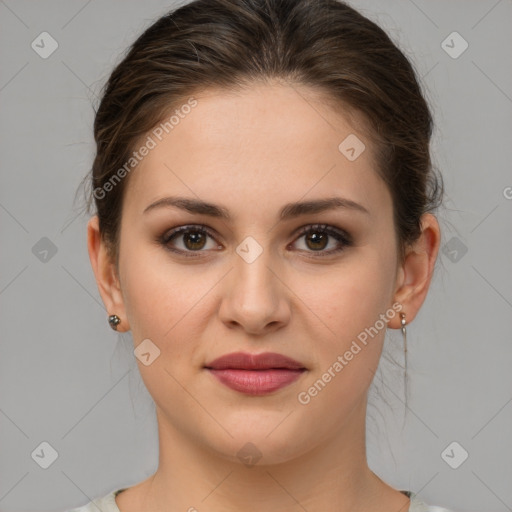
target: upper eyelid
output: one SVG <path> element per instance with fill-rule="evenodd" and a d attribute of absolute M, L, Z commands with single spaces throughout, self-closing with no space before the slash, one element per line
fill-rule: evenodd
<path fill-rule="evenodd" d="M 165 232 L 164 233 L 161 238 L 164 239 L 169 239 L 173 236 L 177 235 L 182 234 L 188 230 L 191 231 L 197 230 L 198 231 L 204 232 L 213 238 L 215 238 L 216 235 L 214 230 L 204 225 L 198 224 L 187 224 L 185 225 L 177 226 Z"/>

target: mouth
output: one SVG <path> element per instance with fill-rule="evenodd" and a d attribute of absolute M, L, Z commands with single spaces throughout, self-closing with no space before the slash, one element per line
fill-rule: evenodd
<path fill-rule="evenodd" d="M 283 355 L 275 353 L 251 354 L 239 352 L 225 355 L 209 363 L 205 367 L 218 381 L 235 391 L 254 396 L 261 396 L 278 390 L 296 381 L 307 369 L 301 363 Z"/>

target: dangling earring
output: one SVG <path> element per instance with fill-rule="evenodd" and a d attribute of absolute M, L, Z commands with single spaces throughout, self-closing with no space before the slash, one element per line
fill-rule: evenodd
<path fill-rule="evenodd" d="M 120 323 L 121 322 L 120 318 L 116 315 L 115 314 L 109 316 L 108 321 L 112 329 L 117 331 L 117 327 Z"/>
<path fill-rule="evenodd" d="M 404 385 L 406 385 L 405 381 L 407 376 L 407 341 L 406 324 L 405 313 L 401 312 L 400 314 L 401 320 L 401 329 L 403 337 L 404 349 Z"/>

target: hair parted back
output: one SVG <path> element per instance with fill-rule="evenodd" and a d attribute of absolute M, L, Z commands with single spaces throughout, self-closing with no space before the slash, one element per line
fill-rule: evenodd
<path fill-rule="evenodd" d="M 421 232 L 420 219 L 423 213 L 434 210 L 441 204 L 443 191 L 442 177 L 433 169 L 430 153 L 430 143 L 433 127 L 432 117 L 412 65 L 381 28 L 348 5 L 338 0 L 194 0 L 161 17 L 139 36 L 113 71 L 104 87 L 94 123 L 96 153 L 88 181 L 93 190 L 100 188 L 126 163 L 139 140 L 162 121 L 168 113 L 199 91 L 211 88 L 243 88 L 257 82 L 276 80 L 295 85 L 305 85 L 321 92 L 342 110 L 360 113 L 367 124 L 378 160 L 376 171 L 388 186 L 393 202 L 395 227 L 400 257 L 404 257 L 406 245 L 416 240 Z M 101 233 L 113 257 L 117 259 L 123 195 L 128 176 L 109 191 L 104 198 L 94 197 Z M 93 199 L 92 189 L 87 201 L 90 210 Z"/>

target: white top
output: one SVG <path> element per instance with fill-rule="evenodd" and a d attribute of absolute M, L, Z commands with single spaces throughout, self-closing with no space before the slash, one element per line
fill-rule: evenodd
<path fill-rule="evenodd" d="M 99 509 L 102 512 L 121 512 L 115 501 L 115 496 L 124 490 L 124 488 L 115 490 L 103 497 L 95 500 L 81 507 L 69 510 L 66 512 L 98 512 Z M 410 491 L 400 491 L 409 497 L 410 497 L 410 506 L 407 512 L 452 512 L 445 508 L 434 506 L 428 506 L 416 496 L 416 494 Z"/>

